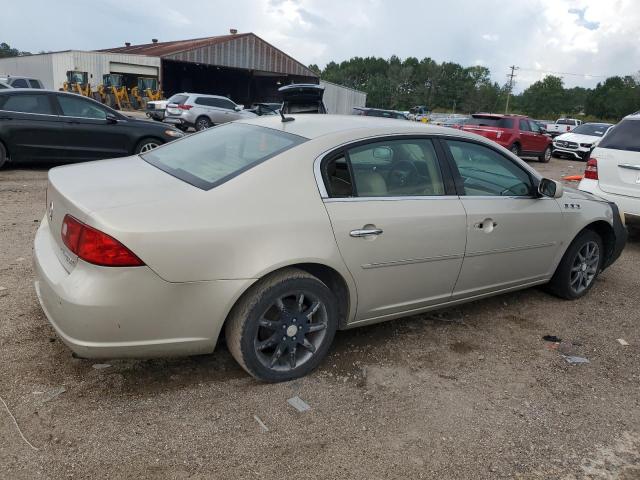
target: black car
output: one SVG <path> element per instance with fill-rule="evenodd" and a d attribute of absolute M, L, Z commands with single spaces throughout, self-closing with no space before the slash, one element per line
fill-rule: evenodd
<path fill-rule="evenodd" d="M 28 89 L 6 89 L 0 91 L 0 168 L 9 160 L 13 162 L 30 161 L 74 162 L 126 156 L 147 151 L 185 134 L 171 127 L 147 120 L 140 120 L 128 117 L 94 100 L 73 93 Z"/>
<path fill-rule="evenodd" d="M 401 112 L 396 111 L 392 110 L 387 110 L 374 108 L 362 107 L 354 107 L 352 113 L 353 115 L 366 116 L 370 116 L 386 118 L 399 119 L 406 120 L 405 115 Z"/>

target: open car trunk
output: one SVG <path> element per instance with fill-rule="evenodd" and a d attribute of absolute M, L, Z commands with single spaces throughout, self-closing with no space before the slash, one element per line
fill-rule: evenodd
<path fill-rule="evenodd" d="M 281 94 L 283 98 L 282 112 L 286 114 L 305 113 L 326 114 L 327 110 L 323 102 L 324 87 L 314 84 L 293 84 L 282 87 L 278 90 Z"/>

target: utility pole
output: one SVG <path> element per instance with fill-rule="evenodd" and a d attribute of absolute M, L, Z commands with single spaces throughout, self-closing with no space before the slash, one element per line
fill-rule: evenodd
<path fill-rule="evenodd" d="M 509 84 L 508 88 L 506 105 L 505 110 L 505 114 L 508 114 L 509 106 L 509 102 L 513 86 L 514 80 L 516 76 L 514 72 L 520 68 L 512 64 L 512 66 L 508 68 L 512 69 L 511 70 L 511 73 L 506 75 L 509 79 Z"/>

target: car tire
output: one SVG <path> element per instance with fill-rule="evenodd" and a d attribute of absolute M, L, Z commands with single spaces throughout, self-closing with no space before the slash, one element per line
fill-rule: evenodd
<path fill-rule="evenodd" d="M 183 132 L 187 132 L 189 128 L 188 126 L 184 125 L 176 125 L 176 128 Z"/>
<path fill-rule="evenodd" d="M 228 348 L 235 360 L 251 375 L 259 380 L 267 382 L 280 382 L 302 377 L 316 368 L 327 354 L 336 332 L 338 321 L 338 309 L 336 297 L 323 282 L 302 270 L 289 268 L 274 273 L 257 282 L 244 294 L 231 311 L 225 326 L 225 335 Z"/>
<path fill-rule="evenodd" d="M 543 152 L 538 158 L 539 161 L 543 163 L 547 163 L 551 160 L 552 154 L 552 150 L 551 146 L 547 146 Z"/>
<path fill-rule="evenodd" d="M 163 141 L 156 138 L 144 138 L 137 144 L 135 150 L 135 154 L 145 153 L 163 144 Z"/>
<path fill-rule="evenodd" d="M 7 164 L 8 160 L 8 156 L 7 151 L 2 142 L 0 142 L 0 169 L 4 167 Z"/>
<path fill-rule="evenodd" d="M 558 297 L 570 300 L 575 300 L 585 295 L 592 287 L 601 269 L 604 258 L 604 251 L 602 239 L 599 235 L 590 229 L 585 229 L 577 236 L 569 246 L 548 285 L 548 290 Z M 595 252 L 595 257 L 591 252 Z"/>
<path fill-rule="evenodd" d="M 520 145 L 517 143 L 513 143 L 509 149 L 513 154 L 519 157 L 521 152 Z"/>
<path fill-rule="evenodd" d="M 209 118 L 205 116 L 201 116 L 196 119 L 195 125 L 195 129 L 196 131 L 200 131 L 209 128 L 213 125 Z"/>

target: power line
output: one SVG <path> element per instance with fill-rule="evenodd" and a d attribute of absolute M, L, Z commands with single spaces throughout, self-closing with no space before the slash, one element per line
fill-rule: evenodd
<path fill-rule="evenodd" d="M 510 96 L 513 88 L 514 79 L 517 75 L 514 72 L 520 68 L 518 66 L 512 65 L 513 66 L 509 67 L 511 69 L 511 73 L 506 75 L 509 79 L 509 83 L 507 95 L 506 105 L 505 110 L 505 114 L 508 114 Z"/>
<path fill-rule="evenodd" d="M 534 72 L 551 74 L 560 75 L 564 75 L 582 77 L 604 78 L 608 78 L 608 75 L 594 75 L 585 73 L 583 74 L 578 73 L 562 72 L 542 70 L 540 69 L 521 68 L 521 70 Z"/>

